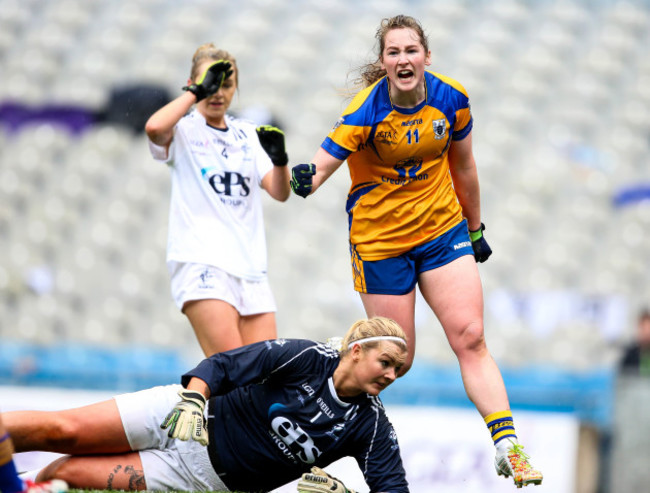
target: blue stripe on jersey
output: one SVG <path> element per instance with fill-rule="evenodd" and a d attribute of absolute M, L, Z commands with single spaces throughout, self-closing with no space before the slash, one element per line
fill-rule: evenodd
<path fill-rule="evenodd" d="M 450 123 L 452 129 L 454 128 L 456 120 L 456 110 L 469 107 L 469 100 L 467 96 L 457 89 L 430 72 L 425 72 L 425 79 L 427 83 L 427 104 L 434 107 L 443 112 Z M 462 140 L 471 131 L 472 125 L 472 120 L 460 133 L 453 132 L 453 140 Z"/>
<path fill-rule="evenodd" d="M 461 140 L 465 138 L 471 132 L 473 125 L 473 117 L 470 121 L 462 131 L 454 132 L 452 136 L 453 141 L 454 140 Z"/>
<path fill-rule="evenodd" d="M 385 77 L 377 82 L 359 108 L 352 113 L 344 116 L 343 124 L 354 126 L 372 126 L 384 120 L 393 110 L 389 95 L 387 78 Z"/>
<path fill-rule="evenodd" d="M 338 159 L 343 160 L 347 159 L 349 155 L 353 152 L 335 143 L 331 138 L 327 137 L 321 145 L 321 147 L 334 157 Z"/>
<path fill-rule="evenodd" d="M 351 228 L 353 215 L 351 213 L 352 209 L 357 202 L 361 197 L 369 192 L 375 188 L 379 186 L 379 183 L 366 183 L 358 185 L 353 192 L 349 194 L 346 203 L 346 210 L 348 214 L 348 225 L 349 229 Z"/>

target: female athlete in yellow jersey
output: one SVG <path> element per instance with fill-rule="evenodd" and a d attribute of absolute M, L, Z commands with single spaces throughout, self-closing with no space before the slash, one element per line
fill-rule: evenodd
<path fill-rule="evenodd" d="M 486 261 L 492 252 L 482 234 L 478 175 L 472 149 L 472 118 L 467 92 L 456 80 L 426 70 L 431 60 L 427 39 L 419 21 L 402 15 L 383 20 L 376 34 L 379 45 L 378 60 L 362 69 L 362 80 L 365 86 L 353 99 L 309 164 L 293 167 L 291 184 L 294 192 L 304 197 L 312 193 L 347 159 L 352 183 L 347 202 L 354 286 L 359 293 L 368 316 L 385 316 L 396 320 L 408 334 L 409 356 L 404 372 L 412 364 L 415 348 L 415 284 L 419 285 L 422 295 L 439 320 L 458 359 L 466 392 L 485 420 L 497 448 L 496 467 L 499 474 L 513 477 L 518 486 L 541 483 L 542 475 L 531 467 L 518 444 L 503 378 L 485 343 L 483 320 L 483 292 L 476 262 Z"/>

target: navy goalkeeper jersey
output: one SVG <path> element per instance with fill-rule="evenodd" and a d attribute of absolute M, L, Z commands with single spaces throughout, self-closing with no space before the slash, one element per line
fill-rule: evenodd
<path fill-rule="evenodd" d="M 211 392 L 208 408 L 211 458 L 218 457 L 220 476 L 229 489 L 241 491 L 268 491 L 294 480 L 313 466 L 325 467 L 340 458 L 351 456 L 355 458 L 372 492 L 409 492 L 396 435 L 386 415 L 380 399 L 364 393 L 356 397 L 343 400 L 336 395 L 332 376 L 340 361 L 339 353 L 327 345 L 307 340 L 292 340 L 278 339 L 253 344 L 211 356 L 181 378 L 185 387 L 193 376 L 207 382 Z"/>

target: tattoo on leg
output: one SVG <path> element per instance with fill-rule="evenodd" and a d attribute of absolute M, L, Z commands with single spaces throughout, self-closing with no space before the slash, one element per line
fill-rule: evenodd
<path fill-rule="evenodd" d="M 117 474 L 122 470 L 124 474 L 128 476 L 128 490 L 132 491 L 137 490 L 142 490 L 146 489 L 146 485 L 144 475 L 142 470 L 137 469 L 132 465 L 117 465 L 109 475 L 107 482 L 107 489 L 121 489 L 124 487 L 114 488 L 114 481 Z"/>
<path fill-rule="evenodd" d="M 117 465 L 109 475 L 108 478 L 107 485 L 107 489 L 112 489 L 113 481 L 115 476 L 122 467 L 121 465 Z"/>
<path fill-rule="evenodd" d="M 146 486 L 144 477 L 143 470 L 137 470 L 132 466 L 130 465 L 125 467 L 125 473 L 130 475 L 129 482 L 129 490 L 137 490 L 146 489 Z"/>

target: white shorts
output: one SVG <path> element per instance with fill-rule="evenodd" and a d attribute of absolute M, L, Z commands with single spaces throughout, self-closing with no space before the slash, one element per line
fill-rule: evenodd
<path fill-rule="evenodd" d="M 115 398 L 127 438 L 132 449 L 140 453 L 147 490 L 164 491 L 174 490 L 183 491 L 229 491 L 212 467 L 206 447 L 193 440 L 184 441 L 167 437 L 168 430 L 161 430 L 160 425 L 179 400 L 178 391 L 182 389 L 182 385 L 168 385 L 120 395 Z"/>
<path fill-rule="evenodd" d="M 243 316 L 272 312 L 277 310 L 274 298 L 267 279 L 259 281 L 251 281 L 234 276 L 216 267 L 202 264 L 168 261 L 167 265 L 171 278 L 171 286 L 172 296 L 178 308 L 182 310 L 185 303 L 192 300 L 213 299 L 223 300 L 231 305 Z"/>

